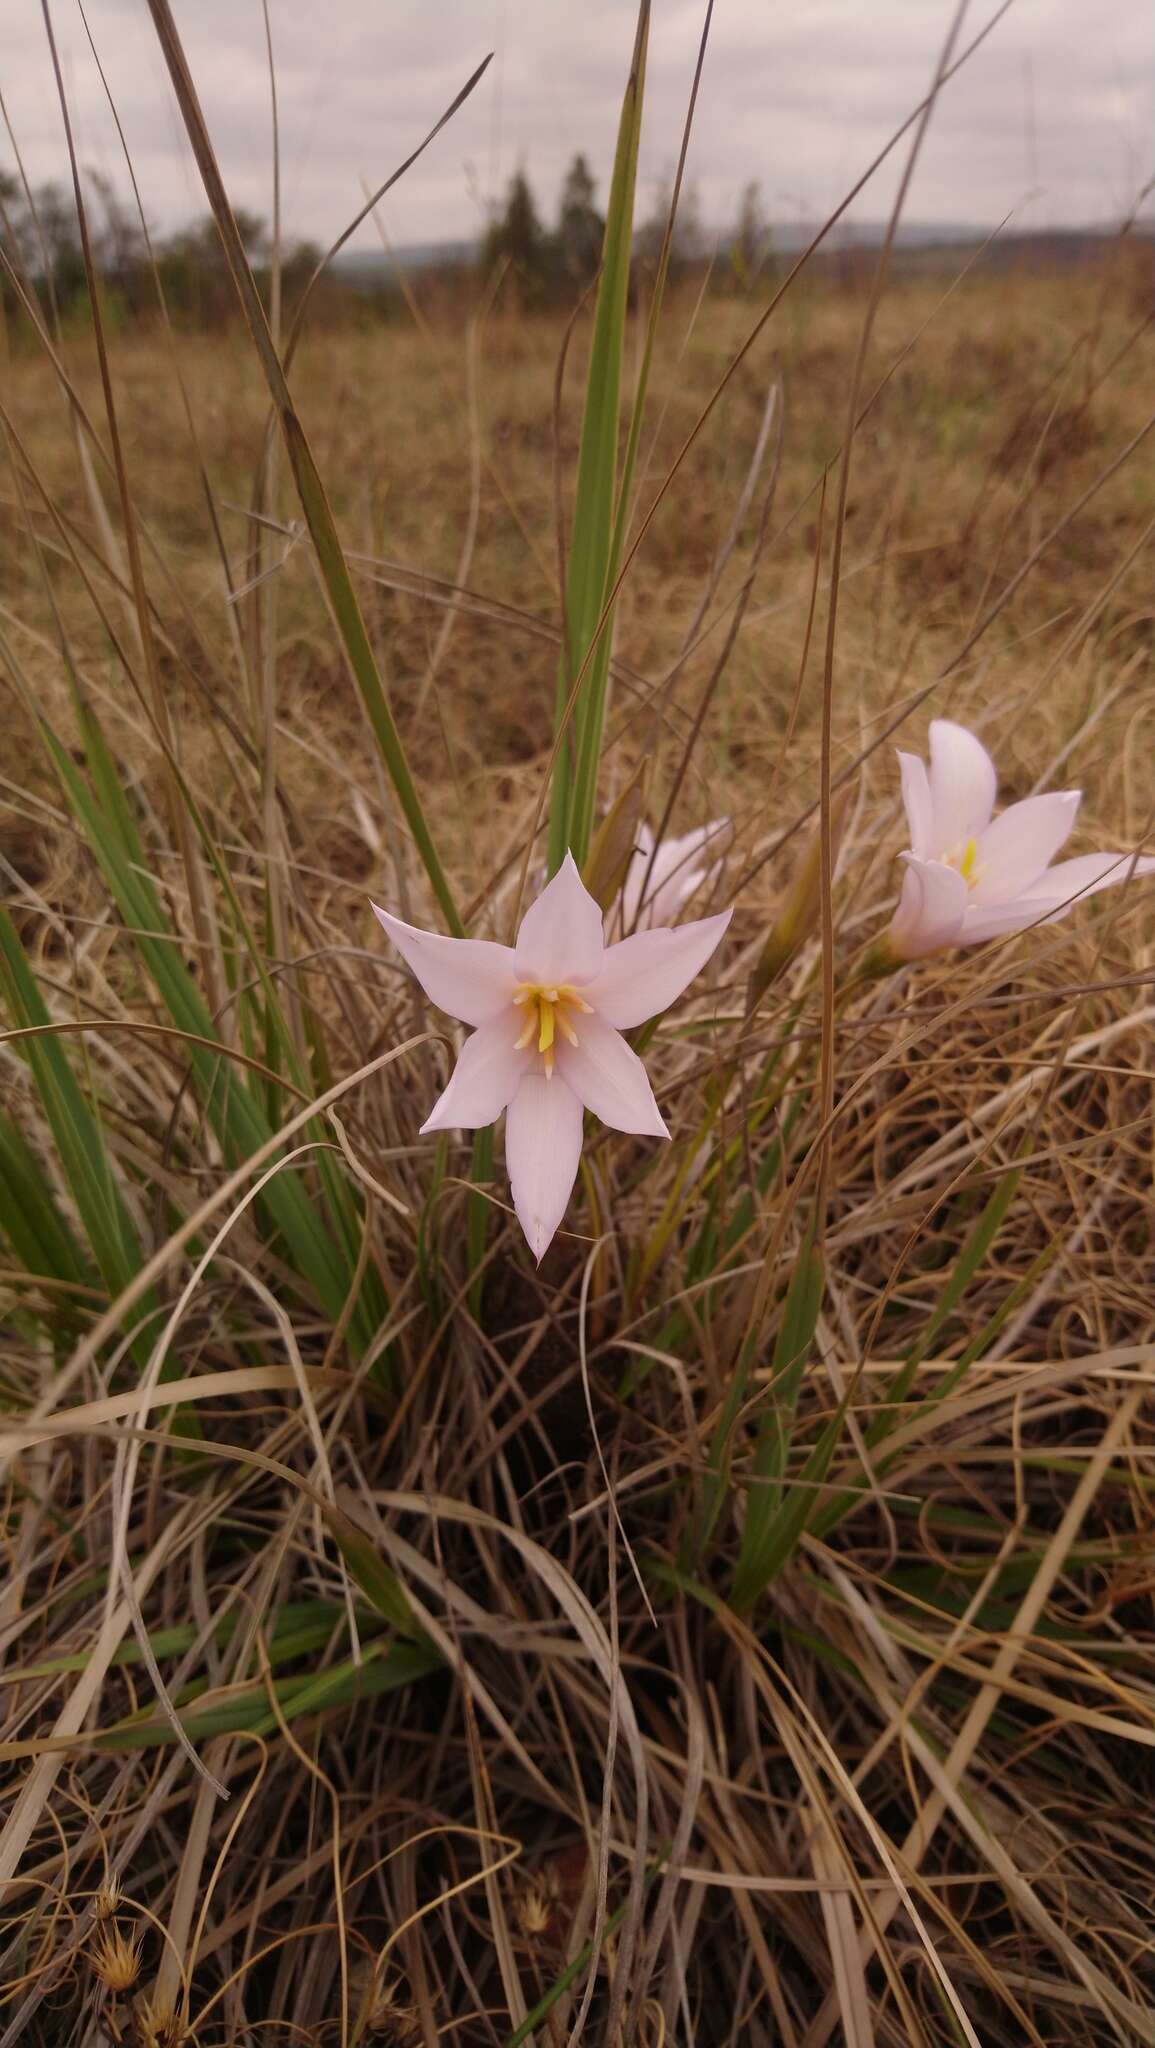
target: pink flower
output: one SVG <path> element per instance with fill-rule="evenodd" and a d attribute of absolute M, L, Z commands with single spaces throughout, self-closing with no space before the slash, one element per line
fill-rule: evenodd
<path fill-rule="evenodd" d="M 730 921 L 730 911 L 674 929 L 651 929 L 606 946 L 600 907 L 583 885 L 571 855 L 566 861 L 524 916 L 513 948 L 483 940 L 461 940 L 415 929 L 374 905 L 375 913 L 435 1005 L 474 1029 L 464 1043 L 450 1080 L 421 1130 L 488 1126 L 507 1108 L 506 1154 L 515 1208 L 529 1245 L 539 1261 L 559 1227 L 577 1175 L 585 1107 L 619 1131 L 668 1138 L 643 1064 L 620 1034 L 667 1009 L 708 962 Z"/>
<path fill-rule="evenodd" d="M 976 735 L 949 720 L 932 720 L 930 727 L 930 770 L 919 757 L 899 751 L 903 799 L 911 836 L 901 896 L 884 944 L 894 959 L 911 960 L 955 946 L 975 944 L 1063 917 L 1076 900 L 1155 868 L 1155 858 L 1119 852 L 1088 854 L 1051 865 L 1073 827 L 1080 800 L 1079 790 L 1034 795 L 992 817 L 998 781 L 994 764 Z"/>
<path fill-rule="evenodd" d="M 717 879 L 723 865 L 720 858 L 732 834 L 730 819 L 722 818 L 655 846 L 653 831 L 644 820 L 638 826 L 636 843 L 628 865 L 618 900 L 608 924 L 628 931 L 649 929 L 674 919 L 700 887 Z M 707 849 L 714 858 L 709 864 L 698 859 Z"/>

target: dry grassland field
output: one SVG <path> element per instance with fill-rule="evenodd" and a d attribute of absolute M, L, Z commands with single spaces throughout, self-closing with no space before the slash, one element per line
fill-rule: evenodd
<path fill-rule="evenodd" d="M 772 292 L 690 279 L 663 303 L 636 459 L 583 872 L 606 910 L 646 823 L 665 840 L 726 819 L 681 918 L 734 917 L 684 996 L 662 1000 L 663 940 L 643 956 L 656 1018 L 621 1025 L 646 1065 L 670 1142 L 589 1114 L 574 1192 L 539 1264 L 513 1208 L 502 1137 L 423 1125 L 462 1039 L 373 918 L 369 900 L 423 928 L 507 942 L 547 876 L 561 628 L 595 309 L 524 312 L 513 278 L 302 332 L 285 437 L 241 315 L 215 333 L 110 324 L 111 414 L 90 316 L 42 344 L 14 314 L 3 364 L 0 1259 L 5 1545 L 0 1611 L 0 2042 L 326 2048 L 346 2043 L 643 2043 L 1043 2048 L 1155 2042 L 1153 1751 L 1155 889 L 1136 857 L 1155 849 L 1153 610 L 1155 283 L 1149 240 L 1126 237 L 1068 269 L 969 254 L 875 288 L 877 260 L 808 265 L 752 339 Z M 911 845 L 895 748 L 925 758 L 932 718 L 969 728 L 998 764 L 998 808 L 1053 790 L 1084 793 L 1063 859 L 1111 849 L 1123 869 L 1059 918 L 907 958 L 887 933 Z M 550 949 L 521 996 L 531 1062 L 593 1030 Z M 964 817 L 956 844 L 922 848 L 970 903 L 1001 856 Z M 624 324 L 620 471 L 651 301 L 644 289 Z M 545 1119 L 521 1165 L 523 1209 L 566 1143 Z M 554 779 L 577 815 L 576 713 Z M 299 420 L 327 498 L 302 504 Z M 570 897 L 546 921 L 574 946 Z"/>

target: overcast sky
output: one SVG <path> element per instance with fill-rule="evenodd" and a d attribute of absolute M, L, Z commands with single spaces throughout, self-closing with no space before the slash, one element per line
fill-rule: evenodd
<path fill-rule="evenodd" d="M 524 162 L 547 217 L 572 153 L 585 150 L 604 196 L 633 31 L 634 0 L 269 0 L 280 114 L 285 231 L 328 242 L 361 204 L 363 179 L 378 183 L 419 140 L 488 50 L 495 59 L 472 98 L 385 203 L 387 227 L 395 243 L 472 237 L 515 166 Z M 1104 222 L 1124 215 L 1155 168 L 1155 8 L 1150 0 L 1017 0 L 941 98 L 906 209 L 910 220 L 989 226 L 1013 208 L 1019 226 Z M 717 0 L 691 156 L 703 221 L 717 227 L 733 218 L 743 184 L 756 178 L 772 220 L 811 219 L 831 210 L 925 91 L 950 20 L 949 0 Z M 174 0 L 175 14 L 234 202 L 267 216 L 271 189 L 269 86 L 260 0 Z M 143 0 L 86 0 L 87 15 L 154 225 L 166 229 L 205 209 Z M 0 0 L 0 77 L 8 118 L 34 181 L 64 173 L 61 123 L 38 0 Z M 641 170 L 643 211 L 676 157 L 703 15 L 703 0 L 655 0 Z M 50 0 L 82 161 L 125 185 L 123 158 L 75 0 Z M 897 173 L 887 168 L 868 188 L 857 210 L 863 220 L 885 215 Z M 972 0 L 963 28 L 964 43 L 989 19 L 995 0 Z"/>

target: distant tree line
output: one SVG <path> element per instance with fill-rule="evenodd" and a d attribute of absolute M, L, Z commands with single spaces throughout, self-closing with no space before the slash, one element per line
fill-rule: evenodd
<path fill-rule="evenodd" d="M 86 219 L 105 314 L 114 324 L 157 316 L 162 298 L 171 316 L 182 325 L 220 326 L 235 316 L 236 300 L 216 225 L 211 216 L 165 236 L 150 237 L 135 212 L 129 212 L 108 180 L 94 171 L 87 176 Z M 87 317 L 88 294 L 79 221 L 72 191 L 50 182 L 31 190 L 11 174 L 0 169 L 0 300 L 8 313 L 27 300 L 53 325 Z M 309 242 L 293 241 L 282 250 L 280 265 L 282 303 L 291 309 L 319 261 L 322 252 Z M 267 296 L 272 256 L 266 225 L 258 216 L 238 207 L 234 215 L 248 258 Z"/>
<path fill-rule="evenodd" d="M 495 210 L 473 266 L 458 259 L 410 273 L 412 290 L 475 292 L 479 278 L 527 309 L 573 303 L 598 275 L 605 224 L 587 159 L 579 152 L 565 174 L 554 227 L 545 227 L 524 169 L 514 172 L 503 205 Z M 152 237 L 104 176 L 89 172 L 85 207 L 104 313 L 111 325 L 156 319 L 162 303 L 178 325 L 211 328 L 225 325 L 236 316 L 235 293 L 212 216 L 171 233 Z M 9 315 L 29 300 L 51 326 L 87 319 L 87 288 L 79 223 L 72 191 L 48 182 L 32 190 L 0 168 L 0 306 Z M 747 187 L 732 232 L 709 240 L 703 235 L 694 191 L 683 192 L 669 251 L 672 278 L 709 270 L 718 283 L 746 292 L 763 283 L 773 253 L 756 183 Z M 325 272 L 313 308 L 315 316 L 337 320 L 381 315 L 400 304 L 400 288 L 388 265 Z M 657 190 L 651 209 L 635 230 L 635 259 L 639 277 L 654 275 L 666 232 L 672 196 L 668 182 Z M 317 246 L 294 240 L 281 248 L 279 268 L 282 305 L 289 315 L 321 259 Z M 267 226 L 257 215 L 238 208 L 235 217 L 254 275 L 269 302 L 274 258 Z"/>
<path fill-rule="evenodd" d="M 502 209 L 492 218 L 481 249 L 481 272 L 489 278 L 499 265 L 507 267 L 521 302 L 531 307 L 572 297 L 575 289 L 584 290 L 596 275 L 600 262 L 605 222 L 595 203 L 595 185 L 583 153 L 574 157 L 562 185 L 556 226 L 550 231 L 543 224 L 524 168 L 513 173 Z M 759 184 L 754 180 L 744 188 L 736 221 L 729 232 L 710 238 L 702 230 L 696 191 L 683 189 L 670 240 L 669 273 L 673 280 L 712 269 L 718 282 L 745 293 L 764 283 L 773 258 L 772 236 L 763 211 Z M 673 192 L 669 180 L 659 185 L 648 213 L 634 227 L 634 260 L 640 274 L 651 277 L 656 272 L 668 228 Z"/>

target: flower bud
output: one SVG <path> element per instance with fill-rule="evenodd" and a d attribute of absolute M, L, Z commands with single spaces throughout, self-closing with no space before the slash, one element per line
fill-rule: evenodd
<path fill-rule="evenodd" d="M 820 820 L 816 820 L 808 847 L 776 921 L 750 975 L 748 986 L 748 1005 L 752 1010 L 768 988 L 818 926 L 821 909 L 822 840 Z M 831 865 L 836 865 L 849 811 L 851 792 L 848 784 L 832 794 L 830 809 Z"/>
<path fill-rule="evenodd" d="M 619 895 L 634 851 L 645 807 L 649 765 L 649 758 L 643 756 L 599 826 L 587 856 L 583 877 L 584 884 L 605 914 Z"/>

